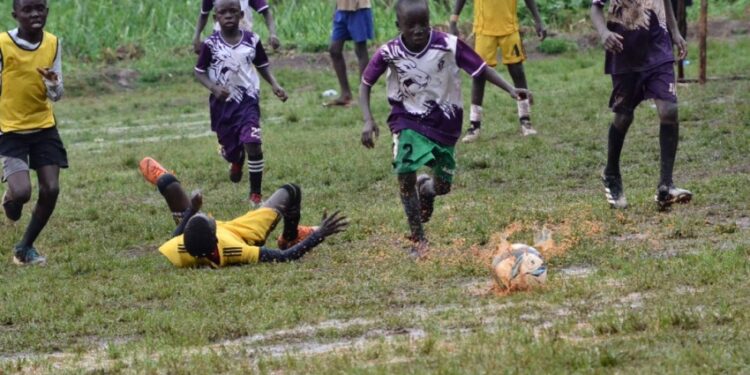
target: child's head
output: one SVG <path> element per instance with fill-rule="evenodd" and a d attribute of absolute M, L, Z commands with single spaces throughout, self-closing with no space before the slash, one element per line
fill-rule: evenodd
<path fill-rule="evenodd" d="M 186 251 L 191 255 L 195 257 L 206 257 L 212 254 L 216 248 L 218 241 L 216 234 L 216 221 L 212 218 L 202 213 L 197 213 L 187 221 L 184 231 L 184 243 Z"/>
<path fill-rule="evenodd" d="M 48 12 L 47 0 L 13 0 L 13 5 L 12 16 L 18 23 L 19 29 L 29 32 L 42 31 L 46 23 Z"/>
<path fill-rule="evenodd" d="M 214 5 L 214 19 L 219 25 L 222 31 L 233 31 L 239 28 L 239 24 L 244 15 L 244 13 L 241 8 L 239 0 L 217 0 Z"/>
<path fill-rule="evenodd" d="M 402 35 L 403 42 L 411 49 L 414 48 L 420 49 L 424 48 L 429 41 L 430 35 L 430 31 L 429 8 L 426 0 L 399 0 L 396 6 L 397 26 Z"/>

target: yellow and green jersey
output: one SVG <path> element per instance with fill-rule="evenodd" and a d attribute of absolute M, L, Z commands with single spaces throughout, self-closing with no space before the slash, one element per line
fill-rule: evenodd
<path fill-rule="evenodd" d="M 196 258 L 189 254 L 184 247 L 184 236 L 180 235 L 173 238 L 162 245 L 159 250 L 174 266 L 182 268 L 191 267 L 209 266 L 215 268 L 248 263 L 258 263 L 260 254 L 260 248 L 265 242 L 268 235 L 282 217 L 277 211 L 270 208 L 260 208 L 228 222 L 216 221 L 218 244 L 218 263 L 206 258 Z"/>
<path fill-rule="evenodd" d="M 54 127 L 56 122 L 53 113 L 51 102 L 48 97 L 48 88 L 37 68 L 59 70 L 59 47 L 58 38 L 50 33 L 44 32 L 40 43 L 31 45 L 19 38 L 15 29 L 10 32 L 0 33 L 0 133 L 20 132 L 37 130 Z"/>
<path fill-rule="evenodd" d="M 494 36 L 503 36 L 512 34 L 518 31 L 519 27 L 517 15 L 517 0 L 474 0 L 474 19 L 473 30 L 475 34 Z"/>

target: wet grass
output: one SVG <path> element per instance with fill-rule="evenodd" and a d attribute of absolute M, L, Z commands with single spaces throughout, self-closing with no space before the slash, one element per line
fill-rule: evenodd
<path fill-rule="evenodd" d="M 407 229 L 390 166 L 390 140 L 385 130 L 374 151 L 358 145 L 361 121 L 358 109 L 324 109 L 320 92 L 336 86 L 332 73 L 281 69 L 277 75 L 290 94 L 289 103 L 277 102 L 264 87 L 265 193 L 291 180 L 304 187 L 303 224 L 315 224 L 324 209 L 342 209 L 353 221 L 349 231 L 327 242 L 296 264 L 256 265 L 219 270 L 177 270 L 155 251 L 173 227 L 162 198 L 138 174 L 137 161 L 149 154 L 173 169 L 188 189 L 204 188 L 206 209 L 222 220 L 245 212 L 246 183 L 231 185 L 207 123 L 206 92 L 196 83 L 179 77 L 170 82 L 108 95 L 67 98 L 55 106 L 72 165 L 62 173 L 62 194 L 54 217 L 36 244 L 50 261 L 45 268 L 17 268 L 10 263 L 10 250 L 29 219 L 29 206 L 18 226 L 2 226 L 0 245 L 6 258 L 0 265 L 0 370 L 7 372 L 219 372 L 391 373 L 588 372 L 743 372 L 750 366 L 748 351 L 750 251 L 748 219 L 750 196 L 750 81 L 711 81 L 705 86 L 679 86 L 682 128 L 675 181 L 697 194 L 693 203 L 659 214 L 651 201 L 658 176 L 658 128 L 655 110 L 646 102 L 639 109 L 622 157 L 625 186 L 632 207 L 622 212 L 608 209 L 597 177 L 605 157 L 609 79 L 602 74 L 601 52 L 567 53 L 525 64 L 538 103 L 533 109 L 539 137 L 520 138 L 511 101 L 499 89 L 487 92 L 483 140 L 458 147 L 459 170 L 453 192 L 437 202 L 435 218 L 426 228 L 433 245 L 432 256 L 422 263 L 409 260 L 404 249 Z M 511 226 L 519 228 L 510 240 L 528 243 L 544 224 L 552 229 L 561 251 L 550 263 L 549 280 L 546 289 L 500 297 L 488 290 L 489 275 L 484 258 L 495 246 L 493 236 Z M 750 40 L 740 38 L 730 41 L 711 41 L 711 75 L 742 75 L 749 67 Z M 374 111 L 382 126 L 387 113 L 382 82 L 375 89 Z"/>

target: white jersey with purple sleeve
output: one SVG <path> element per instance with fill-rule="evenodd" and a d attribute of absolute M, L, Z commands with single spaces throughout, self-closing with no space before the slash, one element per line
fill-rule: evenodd
<path fill-rule="evenodd" d="M 269 6 L 266 0 L 240 0 L 241 9 L 244 13 L 244 17 L 240 22 L 240 28 L 248 31 L 252 31 L 253 23 L 253 18 L 252 11 L 260 13 L 269 8 Z M 214 7 L 215 0 L 202 0 L 201 9 L 201 14 L 208 15 Z M 217 21 L 214 25 L 214 31 L 221 30 Z"/>
<path fill-rule="evenodd" d="M 255 67 L 261 68 L 269 65 L 269 61 L 257 34 L 242 30 L 243 36 L 236 45 L 229 45 L 222 37 L 220 32 L 216 32 L 204 41 L 195 68 L 196 72 L 207 73 L 211 82 L 227 87 L 230 92 L 229 101 L 240 103 L 245 95 L 257 99 L 260 91 L 260 80 Z"/>
<path fill-rule="evenodd" d="M 487 66 L 478 55 L 467 45 L 455 36 L 433 30 L 427 45 L 422 51 L 411 51 L 404 45 L 400 36 L 379 48 L 364 71 L 362 81 L 366 85 L 371 86 L 386 72 L 387 97 L 392 109 L 388 120 L 391 133 L 397 133 L 404 129 L 412 129 L 434 141 L 444 145 L 453 146 L 460 136 L 463 116 L 463 107 L 459 74 L 462 69 L 474 77 L 483 73 Z"/>

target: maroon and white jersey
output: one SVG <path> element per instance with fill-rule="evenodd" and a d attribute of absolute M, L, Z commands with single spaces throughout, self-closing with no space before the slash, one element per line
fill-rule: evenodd
<path fill-rule="evenodd" d="M 446 145 L 454 145 L 460 135 L 463 115 L 463 106 L 459 73 L 461 69 L 474 77 L 483 73 L 486 65 L 478 55 L 467 45 L 455 36 L 432 30 L 428 44 L 422 51 L 410 51 L 404 44 L 400 36 L 379 48 L 364 71 L 362 81 L 365 85 L 372 86 L 382 74 L 386 73 L 387 96 L 392 109 L 388 122 L 392 132 L 396 133 L 404 129 L 412 129 L 434 141 Z"/>

